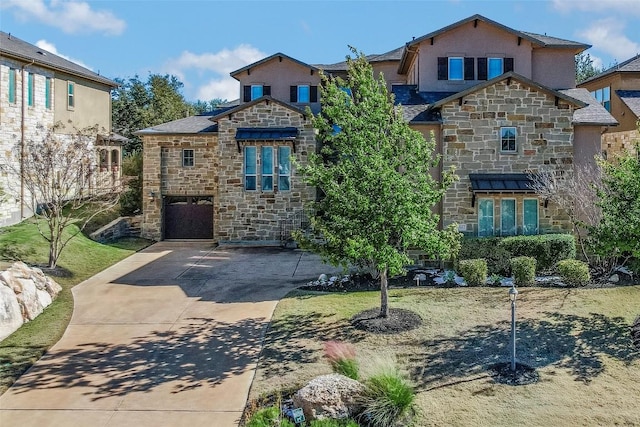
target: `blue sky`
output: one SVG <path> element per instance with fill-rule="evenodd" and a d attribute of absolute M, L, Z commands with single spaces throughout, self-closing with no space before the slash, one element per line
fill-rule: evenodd
<path fill-rule="evenodd" d="M 625 60 L 640 52 L 640 0 L 528 0 L 512 1 L 464 0 L 400 1 L 302 1 L 126 0 L 1 0 L 0 5 L 0 29 L 26 41 L 80 63 L 109 78 L 139 76 L 144 79 L 150 73 L 168 73 L 177 75 L 185 84 L 184 94 L 187 99 L 238 98 L 238 83 L 228 76 L 229 72 L 274 53 L 282 52 L 310 64 L 340 62 L 348 52 L 347 45 L 351 45 L 368 54 L 385 52 L 401 46 L 410 40 L 477 13 L 516 29 L 584 42 L 594 46 L 587 52 L 599 63 L 605 66 Z"/>

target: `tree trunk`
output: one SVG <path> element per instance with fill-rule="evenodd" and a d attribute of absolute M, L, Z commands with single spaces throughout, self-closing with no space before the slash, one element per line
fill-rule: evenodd
<path fill-rule="evenodd" d="M 388 299 L 388 289 L 387 270 L 385 269 L 380 272 L 381 290 L 381 306 L 380 317 L 387 318 L 389 314 Z"/>

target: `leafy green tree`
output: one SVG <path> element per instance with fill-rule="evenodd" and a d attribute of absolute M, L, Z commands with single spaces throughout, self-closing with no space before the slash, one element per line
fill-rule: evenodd
<path fill-rule="evenodd" d="M 123 160 L 122 167 L 122 172 L 126 186 L 126 190 L 122 194 L 119 202 L 121 215 L 136 215 L 142 211 L 142 187 L 143 179 L 142 175 L 143 169 L 143 157 L 141 151 L 134 151 L 126 156 Z"/>
<path fill-rule="evenodd" d="M 623 265 L 631 258 L 640 259 L 640 162 L 637 154 L 628 152 L 610 162 L 601 160 L 600 165 L 602 172 L 602 188 L 597 191 L 598 200 L 597 204 L 601 209 L 602 217 L 599 223 L 589 229 L 589 238 L 595 253 L 604 258 L 611 258 Z M 635 147 L 637 153 L 640 148 L 640 143 L 636 141 Z"/>
<path fill-rule="evenodd" d="M 592 77 L 601 73 L 604 70 L 594 65 L 593 60 L 590 55 L 590 54 L 582 52 L 575 56 L 576 82 L 578 84 Z"/>
<path fill-rule="evenodd" d="M 218 98 L 214 98 L 213 100 L 207 101 L 198 100 L 191 104 L 194 114 L 202 114 L 213 111 L 221 105 L 228 102 L 226 99 Z"/>
<path fill-rule="evenodd" d="M 374 78 L 372 67 L 363 54 L 351 49 L 356 58 L 347 57 L 348 73 L 346 80 L 323 75 L 321 90 L 322 113 L 312 119 L 323 146 L 319 154 L 311 153 L 308 165 L 297 165 L 306 183 L 319 189 L 322 198 L 310 204 L 310 234 L 296 233 L 296 238 L 301 245 L 319 254 L 329 263 L 346 266 L 352 264 L 369 267 L 381 280 L 381 317 L 387 317 L 389 313 L 387 283 L 388 277 L 402 273 L 404 266 L 413 263 L 408 254 L 409 248 L 419 248 L 431 256 L 447 258 L 458 252 L 460 235 L 455 225 L 439 230 L 439 217 L 433 210 L 455 177 L 453 170 L 443 172 L 442 182 L 435 181 L 429 171 L 439 163 L 439 157 L 434 154 L 435 144 L 432 137 L 429 142 L 418 132 L 410 128 L 399 110 L 394 107 L 393 98 L 387 91 L 384 77 Z"/>

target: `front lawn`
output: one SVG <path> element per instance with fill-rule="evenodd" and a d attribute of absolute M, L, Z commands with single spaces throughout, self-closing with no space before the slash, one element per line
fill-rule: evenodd
<path fill-rule="evenodd" d="M 60 339 L 71 317 L 73 309 L 72 287 L 150 244 L 147 239 L 129 238 L 108 245 L 100 244 L 89 239 L 81 233 L 69 242 L 58 262 L 60 276 L 53 277 L 63 288 L 54 302 L 37 318 L 27 323 L 0 343 L 0 394 L 4 392 L 10 385 L 54 344 Z M 48 257 L 48 243 L 40 236 L 33 220 L 28 220 L 16 225 L 0 229 L 0 256 L 21 259 L 29 265 L 46 265 Z"/>
<path fill-rule="evenodd" d="M 637 404 L 640 393 L 640 352 L 633 346 L 630 327 L 640 312 L 640 286 L 599 289 L 521 288 L 518 299 L 517 352 L 518 360 L 538 369 L 540 382 L 524 386 L 512 386 L 495 383 L 488 373 L 488 367 L 495 363 L 509 361 L 510 306 L 506 288 L 428 288 L 398 289 L 390 291 L 390 306 L 414 310 L 425 320 L 419 329 L 395 335 L 374 335 L 357 330 L 350 325 L 349 319 L 360 311 L 379 305 L 379 292 L 336 293 L 330 294 L 296 291 L 280 302 L 275 313 L 251 392 L 251 398 L 303 383 L 317 375 L 332 372 L 323 356 L 323 343 L 328 340 L 342 340 L 355 344 L 364 369 L 375 359 L 395 358 L 400 366 L 407 371 L 417 388 L 421 415 L 417 425 L 501 426 L 598 425 L 640 425 L 640 413 Z"/>

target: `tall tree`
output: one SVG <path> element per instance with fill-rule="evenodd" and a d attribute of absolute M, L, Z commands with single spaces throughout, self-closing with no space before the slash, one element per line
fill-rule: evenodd
<path fill-rule="evenodd" d="M 191 104 L 194 114 L 202 114 L 210 112 L 216 109 L 222 104 L 229 102 L 225 99 L 219 98 L 214 98 L 213 100 L 207 101 L 198 100 Z"/>
<path fill-rule="evenodd" d="M 79 130 L 70 136 L 56 133 L 60 124 L 47 128 L 40 128 L 34 137 L 26 142 L 23 151 L 18 143 L 12 153 L 12 159 L 4 165 L 12 175 L 21 176 L 25 186 L 33 201 L 32 209 L 37 220 L 36 224 L 41 235 L 49 243 L 49 255 L 48 264 L 50 268 L 55 268 L 60 255 L 68 243 L 84 229 L 89 221 L 98 214 L 115 206 L 118 202 L 120 183 L 109 179 L 103 181 L 98 174 L 95 163 L 96 153 L 93 143 L 97 132 L 95 127 Z M 22 170 L 20 168 L 20 155 L 24 155 Z M 70 227 L 73 223 L 77 226 L 72 232 Z"/>
<path fill-rule="evenodd" d="M 593 58 L 591 58 L 590 54 L 582 52 L 575 56 L 576 82 L 578 84 L 592 77 L 601 73 L 604 69 L 594 65 Z"/>
<path fill-rule="evenodd" d="M 346 80 L 323 75 L 321 90 L 322 112 L 313 119 L 313 124 L 323 145 L 320 154 L 310 154 L 308 165 L 297 165 L 306 184 L 317 187 L 321 193 L 321 199 L 310 204 L 311 234 L 297 233 L 296 238 L 301 245 L 318 253 L 326 260 L 335 265 L 354 264 L 370 268 L 380 279 L 381 293 L 381 317 L 388 317 L 388 277 L 400 274 L 405 266 L 413 263 L 408 254 L 409 248 L 419 248 L 431 256 L 447 258 L 458 252 L 460 235 L 454 225 L 443 230 L 439 230 L 439 217 L 433 210 L 455 177 L 452 170 L 444 172 L 442 182 L 435 181 L 429 171 L 439 163 L 439 157 L 434 154 L 435 144 L 432 137 L 429 142 L 418 132 L 410 128 L 399 110 L 395 108 L 392 96 L 387 91 L 384 77 L 374 78 L 372 67 L 363 54 L 351 49 L 356 58 L 347 57 L 348 73 Z"/>

